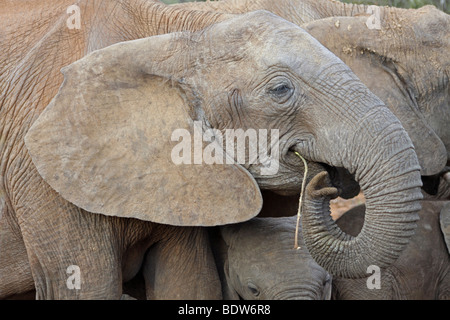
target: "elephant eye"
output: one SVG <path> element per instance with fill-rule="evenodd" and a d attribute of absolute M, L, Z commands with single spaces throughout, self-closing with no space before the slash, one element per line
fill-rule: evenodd
<path fill-rule="evenodd" d="M 292 95 L 294 91 L 293 86 L 290 84 L 286 82 L 282 82 L 275 85 L 269 88 L 268 92 L 276 102 L 281 103 L 283 103 L 287 101 Z"/>
<path fill-rule="evenodd" d="M 258 297 L 260 295 L 260 291 L 258 287 L 254 284 L 252 282 L 248 282 L 248 284 L 247 285 L 249 290 L 253 296 Z"/>
<path fill-rule="evenodd" d="M 272 89 L 271 88 L 271 93 L 277 95 L 284 95 L 288 93 L 291 89 L 288 85 L 284 84 L 282 84 L 278 86 Z"/>

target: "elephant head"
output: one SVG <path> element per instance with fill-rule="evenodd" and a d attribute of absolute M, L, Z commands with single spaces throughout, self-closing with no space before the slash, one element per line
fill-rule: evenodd
<path fill-rule="evenodd" d="M 331 276 L 312 259 L 301 238 L 299 244 L 300 248 L 294 248 L 294 244 L 296 217 L 271 218 L 255 218 L 245 222 L 221 227 L 221 236 L 225 243 L 223 257 L 224 276 L 225 280 L 223 285 L 224 297 L 229 299 L 262 300 L 286 299 L 315 300 L 330 299 L 331 291 Z"/>
<path fill-rule="evenodd" d="M 361 186 L 367 200 L 367 221 L 356 241 L 345 241 L 333 234 L 321 233 L 309 249 L 311 254 L 324 256 L 324 267 L 337 274 L 349 277 L 365 276 L 367 264 L 389 265 L 400 253 L 412 233 L 420 206 L 420 168 L 410 139 L 398 120 L 380 100 L 364 86 L 345 64 L 301 28 L 265 11 L 257 11 L 226 20 L 196 32 L 185 31 L 120 43 L 94 52 L 63 69 L 65 79 L 58 93 L 29 130 L 25 141 L 36 168 L 45 181 L 67 200 L 90 212 L 181 226 L 212 226 L 245 221 L 258 214 L 262 202 L 259 187 L 286 193 L 298 193 L 303 177 L 303 164 L 294 152 L 298 152 L 308 160 L 311 168 L 344 168 Z M 247 152 L 241 166 L 237 160 L 239 154 L 231 156 L 234 147 L 223 153 L 227 129 L 270 136 L 270 143 L 261 138 L 257 144 L 271 157 L 264 157 Z M 377 237 L 378 228 L 388 228 L 389 236 Z M 189 148 L 180 148 L 178 140 L 187 140 Z M 277 170 L 262 172 L 274 163 Z M 225 160 L 209 161 L 220 154 Z M 243 145 L 250 149 L 248 138 Z"/>
<path fill-rule="evenodd" d="M 432 6 L 426 6 L 416 10 L 406 10 L 384 7 L 374 7 L 373 14 L 351 17 L 334 17 L 317 20 L 302 25 L 307 31 L 343 60 L 368 87 L 374 93 L 382 100 L 399 119 L 413 142 L 421 167 L 421 173 L 425 176 L 439 174 L 450 159 L 450 132 L 448 124 L 450 120 L 450 59 L 448 53 L 450 49 L 450 39 L 448 35 L 450 28 L 450 16 Z"/>

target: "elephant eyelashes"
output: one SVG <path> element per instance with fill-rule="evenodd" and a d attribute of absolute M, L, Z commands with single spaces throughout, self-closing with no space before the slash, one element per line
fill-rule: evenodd
<path fill-rule="evenodd" d="M 294 90 L 292 85 L 286 82 L 283 82 L 271 87 L 268 91 L 268 92 L 276 102 L 280 103 L 284 103 L 292 97 Z"/>
<path fill-rule="evenodd" d="M 250 282 L 249 281 L 248 285 L 247 285 L 249 290 L 253 296 L 258 297 L 260 294 L 260 292 L 257 286 Z"/>
<path fill-rule="evenodd" d="M 275 95 L 282 96 L 283 96 L 289 93 L 292 89 L 287 85 L 283 84 L 271 90 L 271 93 Z"/>

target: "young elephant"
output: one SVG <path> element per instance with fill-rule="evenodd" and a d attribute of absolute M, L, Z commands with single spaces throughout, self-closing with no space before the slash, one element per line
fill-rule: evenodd
<path fill-rule="evenodd" d="M 374 286 L 373 290 L 368 288 L 367 281 L 375 285 L 377 280 L 373 278 L 352 279 L 338 278 L 333 278 L 333 299 L 340 299 L 450 299 L 450 257 L 448 248 L 450 248 L 450 201 L 422 201 L 422 209 L 419 214 L 420 218 L 416 232 L 408 246 L 393 266 L 380 270 L 379 287 Z M 355 235 L 360 231 L 364 218 L 364 205 L 349 210 L 336 222 L 343 230 L 350 234 Z"/>
<path fill-rule="evenodd" d="M 210 229 L 211 242 L 222 284 L 223 299 L 267 300 L 284 299 L 330 299 L 331 293 L 331 276 L 313 260 L 306 248 L 300 234 L 299 239 L 300 249 L 294 249 L 296 217 L 279 218 L 254 218 L 246 222 Z M 148 251 L 143 269 L 147 299 L 160 299 L 166 297 L 168 288 L 174 288 L 178 280 L 154 263 L 166 249 L 164 243 L 153 247 Z M 135 283 L 128 286 L 135 290 L 130 295 L 137 292 Z"/>
<path fill-rule="evenodd" d="M 217 241 L 213 246 L 215 252 L 223 287 L 223 298 L 228 299 L 241 299 L 250 300 L 254 299 L 269 300 L 284 299 L 317 300 L 330 299 L 331 291 L 331 276 L 315 262 L 304 245 L 300 229 L 299 243 L 300 247 L 296 250 L 294 247 L 296 216 L 279 218 L 255 218 L 247 222 L 221 227 L 222 242 Z"/>

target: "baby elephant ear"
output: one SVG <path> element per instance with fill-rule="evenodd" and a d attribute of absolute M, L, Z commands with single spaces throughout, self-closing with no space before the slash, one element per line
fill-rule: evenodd
<path fill-rule="evenodd" d="M 260 191 L 253 177 L 242 167 L 236 164 L 193 164 L 194 148 L 182 157 L 191 158 L 191 164 L 176 164 L 172 158 L 173 149 L 181 142 L 172 140 L 173 131 L 181 132 L 189 147 L 193 145 L 190 140 L 196 130 L 202 130 L 201 125 L 195 129 L 186 92 L 169 80 L 172 76 L 164 70 L 174 70 L 173 66 L 164 66 L 177 58 L 166 54 L 177 38 L 166 35 L 121 43 L 95 52 L 63 69 L 64 81 L 58 93 L 33 125 L 26 136 L 26 145 L 34 163 L 43 179 L 63 197 L 84 210 L 111 216 L 136 218 L 159 223 L 183 226 L 207 226 L 227 224 L 247 220 L 259 213 L 262 203 Z M 203 151 L 201 139 L 200 148 L 197 152 Z"/>

